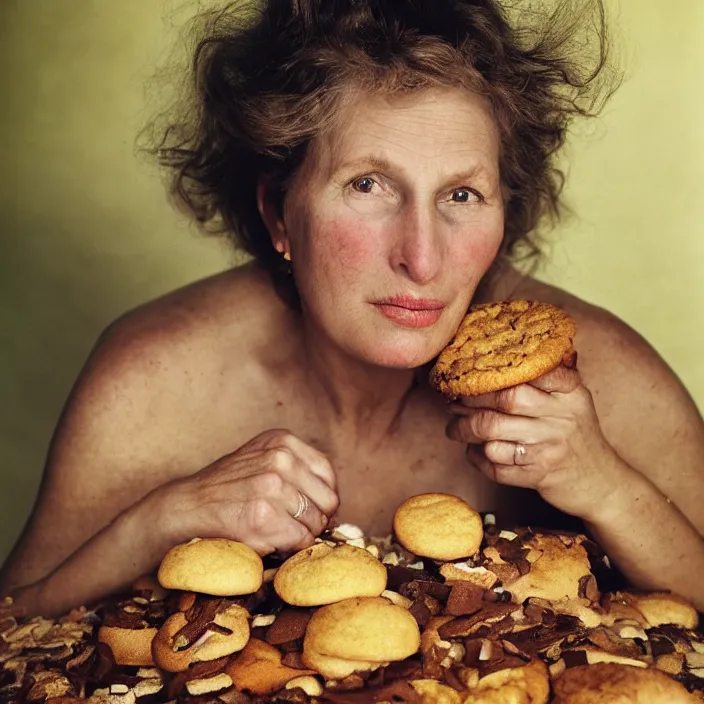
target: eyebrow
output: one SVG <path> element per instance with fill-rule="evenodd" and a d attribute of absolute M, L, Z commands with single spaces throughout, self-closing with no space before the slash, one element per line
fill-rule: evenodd
<path fill-rule="evenodd" d="M 355 171 L 369 168 L 378 171 L 392 171 L 393 167 L 389 161 L 383 157 L 372 154 L 371 155 L 343 163 L 334 170 L 335 174 L 344 171 Z"/>
<path fill-rule="evenodd" d="M 334 170 L 334 174 L 351 171 L 364 170 L 368 169 L 376 171 L 387 172 L 394 171 L 394 167 L 387 159 L 382 156 L 371 154 L 370 155 L 344 163 Z M 462 169 L 451 174 L 446 178 L 442 180 L 446 183 L 459 183 L 472 180 L 478 177 L 482 177 L 493 183 L 496 180 L 488 169 L 482 164 L 477 162 L 466 168 Z"/>

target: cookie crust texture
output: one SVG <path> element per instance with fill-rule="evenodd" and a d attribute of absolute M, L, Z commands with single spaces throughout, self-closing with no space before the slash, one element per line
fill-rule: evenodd
<path fill-rule="evenodd" d="M 323 606 L 314 613 L 307 628 L 304 641 L 304 663 L 306 653 L 312 652 L 325 656 L 363 662 L 386 662 L 402 660 L 414 654 L 420 648 L 420 632 L 416 621 L 407 609 L 393 604 L 383 597 L 358 597 Z"/>
<path fill-rule="evenodd" d="M 430 493 L 410 497 L 400 504 L 393 517 L 393 529 L 398 541 L 407 549 L 417 555 L 439 560 L 452 560 L 469 557 L 478 551 L 483 537 L 483 527 L 481 515 L 458 497 L 441 493 Z"/>
<path fill-rule="evenodd" d="M 263 564 L 259 555 L 250 547 L 242 543 L 220 538 L 195 539 L 187 543 L 175 546 L 166 555 L 162 561 L 158 571 L 158 581 L 163 588 L 197 592 L 218 596 L 236 596 L 254 593 L 261 587 L 263 579 Z"/>
<path fill-rule="evenodd" d="M 277 572 L 274 581 L 274 588 L 281 599 L 291 605 L 303 607 L 320 606 L 355 597 L 370 596 L 379 596 L 386 587 L 387 579 L 387 571 L 383 564 L 366 550 L 348 545 L 343 545 L 333 548 L 325 544 L 321 543 L 300 551 L 288 559 Z"/>
<path fill-rule="evenodd" d="M 571 350 L 576 328 L 572 319 L 561 309 L 550 304 L 519 299 L 473 306 L 463 320 L 453 339 L 441 353 L 430 373 L 430 384 L 449 399 L 453 400 L 461 396 L 474 396 L 496 391 L 536 379 L 557 367 Z"/>

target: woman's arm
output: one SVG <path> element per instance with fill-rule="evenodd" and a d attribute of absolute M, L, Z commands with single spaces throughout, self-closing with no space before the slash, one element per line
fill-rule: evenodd
<path fill-rule="evenodd" d="M 623 463 L 614 468 L 614 491 L 595 507 L 585 521 L 591 533 L 614 562 L 636 587 L 654 590 L 671 590 L 689 599 L 700 611 L 704 611 L 704 539 L 673 502 L 666 497 L 654 484 L 638 472 Z"/>
<path fill-rule="evenodd" d="M 291 550 L 310 544 L 337 508 L 334 472 L 323 455 L 285 431 L 273 430 L 238 439 L 233 431 L 229 448 L 207 441 L 213 397 L 222 383 L 217 372 L 209 383 L 207 355 L 198 354 L 197 343 L 203 336 L 168 334 L 163 315 L 145 336 L 122 330 L 97 348 L 77 383 L 56 432 L 35 510 L 16 548 L 0 571 L 0 596 L 10 594 L 31 613 L 55 614 L 125 587 L 138 576 L 153 569 L 171 546 L 195 537 L 222 537 L 243 541 L 262 554 L 276 550 Z M 298 521 L 291 518 L 298 508 L 298 491 L 310 498 L 310 505 Z"/>
<path fill-rule="evenodd" d="M 608 314 L 596 312 L 594 318 L 578 321 L 579 372 L 561 368 L 536 381 L 492 394 L 466 399 L 453 407 L 458 416 L 448 427 L 452 438 L 469 443 L 468 457 L 481 471 L 501 483 L 536 489 L 552 505 L 585 521 L 610 556 L 632 582 L 643 587 L 669 589 L 689 598 L 702 610 L 704 606 L 704 422 L 682 385 L 659 357 L 639 336 Z"/>
<path fill-rule="evenodd" d="M 29 585 L 17 588 L 9 592 L 17 606 L 28 613 L 49 616 L 61 615 L 77 605 L 90 605 L 106 595 L 126 589 L 138 576 L 152 572 L 168 549 L 178 542 L 165 530 L 151 530 L 147 527 L 157 525 L 162 518 L 153 501 L 148 498 L 122 513 L 45 577 Z"/>

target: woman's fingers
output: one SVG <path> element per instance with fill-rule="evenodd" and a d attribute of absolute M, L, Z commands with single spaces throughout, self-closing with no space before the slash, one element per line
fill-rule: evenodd
<path fill-rule="evenodd" d="M 328 517 L 332 516 L 338 508 L 339 498 L 336 489 L 336 476 L 328 459 L 321 453 L 286 430 L 277 429 L 265 431 L 225 458 L 224 466 L 228 471 L 228 480 L 239 479 L 265 472 L 273 472 L 294 485 Z"/>
<path fill-rule="evenodd" d="M 513 442 L 536 443 L 541 442 L 546 436 L 546 431 L 540 419 L 511 415 L 488 409 L 464 409 L 468 411 L 461 416 L 457 416 L 448 423 L 446 431 L 449 438 L 463 443 L 482 443 L 494 440 L 503 440 Z"/>
<path fill-rule="evenodd" d="M 314 536 L 318 535 L 327 527 L 328 517 L 317 505 L 315 501 L 302 489 L 294 483 L 285 482 L 280 495 L 280 505 L 285 514 L 295 520 L 305 525 L 309 531 Z"/>
<path fill-rule="evenodd" d="M 468 463 L 472 465 L 490 479 L 498 483 L 523 488 L 536 488 L 536 474 L 529 469 L 523 466 L 496 463 L 487 458 L 484 449 L 481 445 L 468 445 L 466 452 L 466 456 Z"/>
<path fill-rule="evenodd" d="M 198 486 L 198 492 L 191 490 L 189 494 L 198 517 L 197 535 L 208 533 L 227 536 L 246 543 L 262 554 L 278 551 L 297 550 L 312 544 L 313 538 L 324 530 L 339 504 L 334 472 L 325 456 L 287 431 L 278 429 L 263 432 L 232 453 L 221 458 L 189 480 Z"/>
<path fill-rule="evenodd" d="M 518 442 L 510 442 L 499 440 L 487 442 L 484 446 L 484 455 L 492 463 L 509 466 L 513 465 L 521 467 L 528 466 L 535 462 L 534 453 L 534 446 Z"/>
<path fill-rule="evenodd" d="M 567 394 L 575 390 L 580 384 L 580 376 L 576 369 L 562 365 L 529 383 L 521 384 L 497 391 L 472 397 L 465 397 L 449 406 L 451 412 L 460 415 L 466 415 L 469 409 L 485 409 L 494 410 L 507 414 L 519 415 L 533 417 L 548 414 L 556 408 L 555 400 L 551 394 L 556 393 Z"/>
<path fill-rule="evenodd" d="M 551 393 L 560 393 L 565 394 L 574 391 L 580 383 L 580 376 L 576 368 L 570 368 L 564 365 L 561 365 L 551 371 L 530 383 L 529 385 L 544 392 Z"/>
<path fill-rule="evenodd" d="M 330 462 L 324 454 L 292 434 L 288 433 L 284 439 L 285 444 L 298 456 L 311 472 L 318 477 L 335 493 L 337 489 L 337 478 Z"/>
<path fill-rule="evenodd" d="M 309 501 L 313 503 L 321 513 L 328 517 L 336 511 L 339 502 L 337 494 L 320 476 L 313 471 L 309 462 L 289 447 L 278 447 L 268 451 L 262 461 L 267 470 L 275 473 L 305 495 Z"/>
<path fill-rule="evenodd" d="M 302 549 L 312 544 L 316 533 L 311 532 L 306 522 L 294 519 L 289 513 L 289 506 L 284 507 L 281 496 L 278 500 L 267 499 L 259 497 L 244 502 L 239 531 L 236 539 L 247 544 L 262 556 L 276 551 L 285 552 Z"/>

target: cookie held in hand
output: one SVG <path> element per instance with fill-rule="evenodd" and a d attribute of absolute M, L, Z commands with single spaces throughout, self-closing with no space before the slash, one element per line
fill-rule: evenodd
<path fill-rule="evenodd" d="M 462 396 L 476 396 L 532 381 L 558 367 L 570 353 L 575 332 L 575 324 L 565 312 L 549 304 L 519 299 L 473 306 L 462 322 L 454 338 L 442 352 L 430 373 L 430 384 L 450 400 Z"/>

